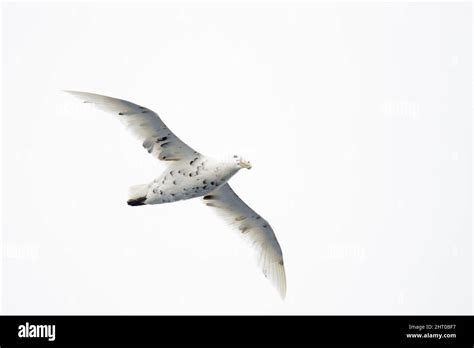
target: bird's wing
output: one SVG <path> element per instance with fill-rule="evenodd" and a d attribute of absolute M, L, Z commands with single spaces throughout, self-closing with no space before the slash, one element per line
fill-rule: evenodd
<path fill-rule="evenodd" d="M 89 103 L 99 108 L 99 109 L 113 113 L 121 122 L 137 136 L 146 150 L 155 157 L 164 161 L 176 161 L 198 155 L 196 151 L 187 145 L 182 141 L 169 129 L 156 113 L 151 110 L 124 100 L 109 97 L 90 93 L 74 91 L 65 91 L 80 99 L 85 103 Z"/>
<path fill-rule="evenodd" d="M 286 279 L 282 251 L 274 233 L 271 227 L 266 220 L 261 217 L 241 200 L 231 188 L 229 184 L 226 184 L 202 198 L 205 204 L 213 208 L 239 230 L 241 236 L 245 238 L 257 250 L 259 264 L 264 274 L 277 289 L 281 297 L 284 298 L 286 294 Z"/>

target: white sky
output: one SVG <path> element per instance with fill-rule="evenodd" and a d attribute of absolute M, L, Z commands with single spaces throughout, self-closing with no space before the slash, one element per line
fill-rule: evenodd
<path fill-rule="evenodd" d="M 471 4 L 443 4 L 229 4 L 18 4 L 2 4 L 2 179 L 3 313 L 17 314 L 470 314 L 472 301 L 471 170 Z M 253 170 L 240 172 L 231 182 L 238 195 L 270 222 L 283 248 L 288 282 L 287 300 L 282 302 L 255 265 L 250 251 L 234 232 L 198 201 L 132 208 L 126 205 L 128 186 L 148 182 L 163 169 L 113 117 L 90 108 L 59 92 L 63 89 L 83 90 L 127 99 L 155 110 L 178 136 L 202 153 L 211 155 L 239 153 L 252 162 Z"/>

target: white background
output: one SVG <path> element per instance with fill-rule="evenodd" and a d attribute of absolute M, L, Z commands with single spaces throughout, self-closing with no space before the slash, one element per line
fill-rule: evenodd
<path fill-rule="evenodd" d="M 446 4 L 234 4 L 17 4 L 2 5 L 2 206 L 2 312 L 12 314 L 471 314 L 472 297 L 471 234 L 471 7 L 470 3 Z M 61 93 L 62 88 L 89 91 L 127 99 L 157 111 L 178 136 L 204 154 L 242 154 L 255 167 L 232 178 L 232 185 L 242 198 L 272 224 L 284 252 L 288 286 L 287 301 L 282 301 L 255 265 L 246 244 L 198 200 L 135 208 L 126 205 L 128 186 L 149 182 L 163 169 L 116 120 Z"/>

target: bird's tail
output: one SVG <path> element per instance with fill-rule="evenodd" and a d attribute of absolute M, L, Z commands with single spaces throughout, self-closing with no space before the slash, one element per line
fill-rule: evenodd
<path fill-rule="evenodd" d="M 146 203 L 145 202 L 147 198 L 148 188 L 149 184 L 144 184 L 140 185 L 135 185 L 130 187 L 129 190 L 129 198 L 127 202 L 128 205 L 135 206 L 145 205 Z"/>

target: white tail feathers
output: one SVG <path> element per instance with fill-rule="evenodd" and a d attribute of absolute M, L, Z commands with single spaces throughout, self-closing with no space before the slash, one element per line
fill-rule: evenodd
<path fill-rule="evenodd" d="M 129 190 L 129 198 L 127 202 L 130 205 L 135 206 L 140 205 L 144 205 L 146 200 L 149 186 L 148 184 L 142 184 L 140 185 L 135 185 L 130 187 Z"/>

